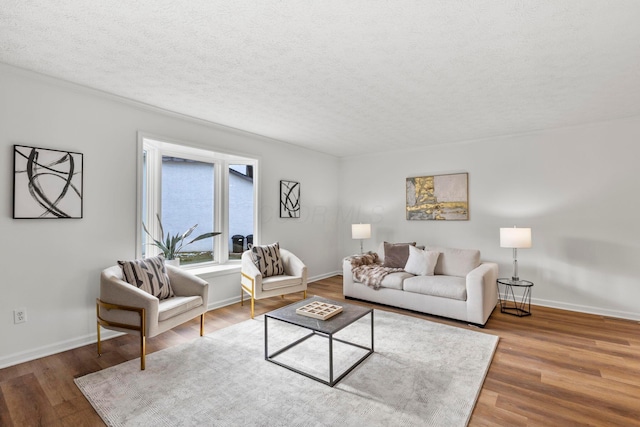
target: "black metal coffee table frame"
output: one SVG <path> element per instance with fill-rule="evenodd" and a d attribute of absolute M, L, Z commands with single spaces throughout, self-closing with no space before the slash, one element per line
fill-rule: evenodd
<path fill-rule="evenodd" d="M 297 373 L 332 387 L 336 384 L 367 358 L 374 353 L 374 314 L 373 309 L 346 303 L 333 301 L 318 297 L 313 297 L 265 314 L 265 360 L 269 361 Z M 314 336 L 319 336 L 328 339 L 329 353 L 329 381 L 321 378 L 274 359 L 274 358 L 308 339 Z M 310 330 L 310 333 L 270 354 L 268 350 L 268 325 L 269 319 L 277 320 Z M 334 378 L 333 359 L 333 347 L 334 341 L 350 345 L 367 351 L 368 352 L 338 376 Z M 335 334 L 365 316 L 369 313 L 371 321 L 370 326 L 371 335 L 370 347 L 354 343 L 334 337 Z M 314 301 L 319 301 L 342 306 L 344 311 L 331 318 L 323 321 L 295 313 L 296 309 Z"/>

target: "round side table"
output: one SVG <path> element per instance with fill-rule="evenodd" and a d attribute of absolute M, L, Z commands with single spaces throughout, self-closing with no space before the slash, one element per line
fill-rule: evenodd
<path fill-rule="evenodd" d="M 521 280 L 515 281 L 510 278 L 499 278 L 497 281 L 498 295 L 500 304 L 501 312 L 521 317 L 527 316 L 531 315 L 531 289 L 535 283 L 525 280 Z"/>

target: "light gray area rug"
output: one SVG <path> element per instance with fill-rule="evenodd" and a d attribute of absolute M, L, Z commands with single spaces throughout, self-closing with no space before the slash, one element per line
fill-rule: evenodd
<path fill-rule="evenodd" d="M 76 379 L 76 383 L 104 421 L 111 426 L 271 426 L 463 426 L 467 425 L 498 342 L 498 336 L 444 325 L 412 317 L 375 310 L 375 352 L 333 388 L 264 360 L 264 317 L 246 321 L 215 332 L 185 344 L 147 355 L 146 371 L 140 371 L 137 359 Z M 319 375 L 328 376 L 328 339 L 315 336 L 282 355 L 280 360 Z M 269 319 L 269 349 L 270 353 L 307 333 L 299 328 Z M 369 315 L 339 333 L 340 338 L 369 345 Z M 340 371 L 359 358 L 363 351 L 351 346 L 336 344 L 334 348 L 336 371 Z"/>

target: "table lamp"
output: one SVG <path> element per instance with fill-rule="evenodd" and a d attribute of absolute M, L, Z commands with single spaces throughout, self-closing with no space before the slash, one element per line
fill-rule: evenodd
<path fill-rule="evenodd" d="M 352 224 L 352 239 L 360 239 L 360 245 L 361 253 L 363 253 L 363 239 L 367 239 L 371 237 L 371 224 Z"/>
<path fill-rule="evenodd" d="M 512 228 L 500 228 L 500 246 L 506 248 L 513 248 L 513 270 L 512 281 L 519 281 L 518 273 L 517 254 L 517 249 L 526 248 L 531 248 L 532 244 L 531 235 L 531 228 L 516 228 L 515 226 Z"/>

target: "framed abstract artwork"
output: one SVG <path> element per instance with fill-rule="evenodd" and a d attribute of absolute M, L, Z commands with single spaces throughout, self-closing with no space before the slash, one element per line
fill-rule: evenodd
<path fill-rule="evenodd" d="M 292 181 L 282 180 L 280 182 L 280 218 L 300 218 L 300 183 Z"/>
<path fill-rule="evenodd" d="M 18 219 L 53 218 L 83 218 L 83 154 L 72 152 L 18 145 L 14 145 L 14 177 L 13 200 L 13 218 Z"/>
<path fill-rule="evenodd" d="M 469 220 L 468 193 L 468 173 L 438 175 L 406 178 L 406 220 Z"/>

